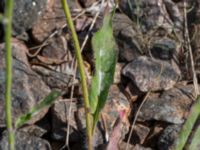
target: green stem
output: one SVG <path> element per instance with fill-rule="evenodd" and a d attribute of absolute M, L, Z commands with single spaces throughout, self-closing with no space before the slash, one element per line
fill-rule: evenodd
<path fill-rule="evenodd" d="M 91 119 L 90 121 L 91 116 L 89 110 L 90 110 L 90 106 L 88 96 L 88 92 L 86 78 L 84 70 L 83 60 L 82 58 L 81 51 L 77 35 L 72 21 L 70 10 L 68 5 L 67 0 L 61 0 L 62 5 L 65 13 L 68 26 L 70 29 L 72 33 L 73 42 L 74 42 L 76 56 L 80 73 L 81 79 L 81 84 L 83 93 L 84 103 L 85 110 L 86 116 L 86 122 L 88 146 L 88 150 L 92 150 L 92 142 L 91 125 Z"/>
<path fill-rule="evenodd" d="M 12 79 L 12 54 L 11 41 L 12 23 L 12 18 L 13 4 L 13 0 L 6 0 L 5 13 L 5 39 L 6 57 L 6 85 L 5 100 L 6 118 L 7 128 L 9 133 L 8 138 L 10 149 L 10 150 L 14 150 L 14 131 L 12 125 L 12 106 L 11 97 Z"/>

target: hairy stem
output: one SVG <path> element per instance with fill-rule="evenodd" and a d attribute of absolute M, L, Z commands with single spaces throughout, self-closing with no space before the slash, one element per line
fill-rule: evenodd
<path fill-rule="evenodd" d="M 73 23 L 71 16 L 70 10 L 68 4 L 66 0 L 61 0 L 62 5 L 65 13 L 68 26 L 72 33 L 73 42 L 74 42 L 76 56 L 80 73 L 81 79 L 81 84 L 83 93 L 84 103 L 85 110 L 86 116 L 86 126 L 88 145 L 88 149 L 91 150 L 92 150 L 92 142 L 91 125 L 91 116 L 89 111 L 90 109 L 89 101 L 88 96 L 88 92 L 86 78 L 84 70 L 83 60 L 82 58 L 81 51 L 78 39 Z"/>
<path fill-rule="evenodd" d="M 6 122 L 8 131 L 9 133 L 8 138 L 9 146 L 10 150 L 14 150 L 14 131 L 12 125 L 12 106 L 11 97 L 12 79 L 12 53 L 11 42 L 12 24 L 12 18 L 13 4 L 13 0 L 6 0 L 5 15 L 5 21 L 4 19 L 5 27 L 5 40 L 6 58 L 6 85 L 5 100 L 6 118 Z"/>

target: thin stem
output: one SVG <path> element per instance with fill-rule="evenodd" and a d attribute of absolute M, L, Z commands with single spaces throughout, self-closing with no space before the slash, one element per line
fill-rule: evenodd
<path fill-rule="evenodd" d="M 88 92 L 86 78 L 84 70 L 83 60 L 82 58 L 81 51 L 77 35 L 72 21 L 70 10 L 68 4 L 66 0 L 61 0 L 62 5 L 65 13 L 68 26 L 72 33 L 73 42 L 74 42 L 76 56 L 80 73 L 81 79 L 81 84 L 83 93 L 84 103 L 85 110 L 86 116 L 86 126 L 87 134 L 88 146 L 88 150 L 92 150 L 92 142 L 91 125 L 91 119 L 90 121 L 91 116 L 89 111 L 90 109 L 89 101 L 88 96 Z"/>
<path fill-rule="evenodd" d="M 7 128 L 9 133 L 8 138 L 9 146 L 10 150 L 14 150 L 14 131 L 12 125 L 12 106 L 11 97 L 12 79 L 12 54 L 11 41 L 12 23 L 12 18 L 13 4 L 13 0 L 6 0 L 5 15 L 5 39 L 6 57 L 6 85 L 5 100 L 6 118 Z"/>
<path fill-rule="evenodd" d="M 127 142 L 126 149 L 124 150 L 128 150 L 129 148 L 129 142 L 130 142 L 133 131 L 134 128 L 138 117 L 140 111 L 142 107 L 146 101 L 149 96 L 151 92 L 152 91 L 148 91 L 144 99 L 138 108 L 137 112 L 136 112 L 132 125 L 131 130 L 129 134 L 129 136 Z"/>

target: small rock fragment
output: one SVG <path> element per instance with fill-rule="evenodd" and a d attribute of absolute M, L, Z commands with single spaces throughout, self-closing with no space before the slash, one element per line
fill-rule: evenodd
<path fill-rule="evenodd" d="M 129 150 L 153 150 L 151 148 L 147 147 L 145 147 L 139 144 L 133 145 L 129 144 L 130 143 L 121 142 L 119 145 L 119 150 L 125 150 L 127 145 L 128 144 Z"/>
<path fill-rule="evenodd" d="M 131 141 L 129 141 L 133 144 L 139 144 L 137 143 L 143 144 L 143 143 L 147 137 L 150 131 L 150 128 L 141 124 L 136 124 L 134 127 L 133 134 L 132 132 Z"/>
<path fill-rule="evenodd" d="M 29 135 L 28 133 L 18 131 L 16 132 L 15 133 L 15 150 L 51 150 L 50 144 L 46 140 L 39 138 L 38 137 Z M 0 150 L 9 150 L 8 143 L 8 132 L 4 132 L 2 139 L 0 141 Z"/>
<path fill-rule="evenodd" d="M 175 41 L 168 38 L 164 38 L 166 39 L 161 39 L 159 40 L 157 39 L 154 44 L 151 45 L 153 45 L 151 49 L 151 53 L 155 59 L 156 58 L 162 60 L 171 60 L 173 57 L 176 51 L 177 47 L 176 48 L 176 43 Z"/>
<path fill-rule="evenodd" d="M 13 34 L 15 35 L 19 35 L 31 28 L 35 24 L 38 19 L 42 14 L 46 7 L 47 0 L 14 0 L 13 21 L 12 19 L 13 30 Z"/>
<path fill-rule="evenodd" d="M 62 6 L 60 1 L 54 0 L 48 0 L 47 7 L 45 11 L 43 16 L 37 21 L 32 30 L 32 34 L 34 39 L 38 42 L 42 42 L 50 36 L 55 30 L 60 31 L 62 32 L 62 28 L 65 26 L 66 22 L 66 20 Z M 76 1 L 68 0 L 68 2 L 70 9 L 78 8 L 78 4 Z"/>
<path fill-rule="evenodd" d="M 135 102 L 139 96 L 140 96 L 144 93 L 140 91 L 133 83 L 129 82 L 125 89 L 124 93 L 127 98 L 130 102 Z"/>
<path fill-rule="evenodd" d="M 134 24 L 126 15 L 120 14 L 116 14 L 113 20 L 113 26 L 114 34 L 116 38 L 117 43 L 119 48 L 119 61 L 125 62 L 129 62 L 135 58 L 141 55 L 142 52 L 143 54 L 143 47 L 141 35 L 138 31 Z"/>
<path fill-rule="evenodd" d="M 147 146 L 153 148 L 151 149 L 156 149 L 158 140 L 161 134 L 164 129 L 163 125 L 158 122 L 156 123 L 154 123 L 153 127 L 151 129 L 150 133 L 146 139 L 144 144 Z"/>
<path fill-rule="evenodd" d="M 152 58 L 149 58 L 145 56 L 140 56 L 142 57 L 139 57 L 134 60 L 127 65 L 125 67 L 123 70 L 123 75 L 129 77 L 142 92 L 153 91 L 163 90 L 167 90 L 173 87 L 176 83 L 178 81 L 179 75 L 175 69 L 167 62 L 162 61 L 158 61 Z"/>
<path fill-rule="evenodd" d="M 76 79 L 73 83 L 72 78 L 72 76 L 73 74 L 69 68 L 68 70 L 68 74 L 67 74 L 53 70 L 49 69 L 46 68 L 41 66 L 34 65 L 33 64 L 32 69 L 40 75 L 41 75 L 41 77 L 46 84 L 52 89 L 57 89 L 55 90 L 61 91 L 68 88 L 69 87 L 73 84 L 77 83 L 77 81 Z"/>
<path fill-rule="evenodd" d="M 19 129 L 19 131 L 28 133 L 29 134 L 33 136 L 40 137 L 42 137 L 46 132 L 47 134 L 47 130 L 40 127 L 36 125 L 28 125 L 30 126 L 26 126 Z"/>
<path fill-rule="evenodd" d="M 121 80 L 121 72 L 122 68 L 124 65 L 124 63 L 117 63 L 116 65 L 114 77 L 114 82 L 112 83 L 116 84 L 119 84 Z"/>
<path fill-rule="evenodd" d="M 165 121 L 171 123 L 178 124 L 182 124 L 189 111 L 192 104 L 193 103 L 194 91 L 193 85 L 185 85 L 187 86 L 182 86 L 165 91 L 159 95 L 160 94 L 155 94 L 153 93 L 148 97 L 146 101 L 142 107 L 140 112 L 139 114 L 139 118 L 143 120 L 154 120 Z"/>
<path fill-rule="evenodd" d="M 178 136 L 179 130 L 180 132 L 181 126 L 179 125 L 169 125 L 169 126 L 165 128 L 158 141 L 158 145 L 157 146 L 158 150 L 173 150 L 173 147 Z"/>
<path fill-rule="evenodd" d="M 75 118 L 75 111 L 77 111 L 76 103 L 72 102 L 71 107 L 71 113 L 70 117 L 69 114 L 70 100 L 66 101 L 62 100 L 63 101 L 57 101 L 54 105 L 51 112 L 52 114 L 52 138 L 56 140 L 59 140 L 64 141 L 66 137 L 67 131 L 67 127 L 69 123 L 70 127 L 69 133 L 70 137 L 70 141 L 77 141 L 78 139 L 76 132 L 78 130 L 77 125 Z"/>
<path fill-rule="evenodd" d="M 68 45 L 65 35 L 60 34 L 62 35 L 57 35 L 49 39 L 47 45 L 43 47 L 42 52 L 41 50 L 41 55 L 44 57 L 55 59 L 62 60 L 64 60 L 66 56 L 67 56 L 69 51 L 68 46 Z"/>
<path fill-rule="evenodd" d="M 159 28 L 163 28 L 168 31 L 170 32 L 174 29 L 180 30 L 182 26 L 183 22 L 183 19 L 180 12 L 179 11 L 178 7 L 170 0 L 152 0 L 150 1 L 146 0 L 142 0 L 138 2 L 137 0 L 127 1 L 129 0 L 121 0 L 119 5 L 122 10 L 133 20 L 138 22 L 138 23 L 141 27 L 144 33 L 150 30 L 154 30 Z"/>

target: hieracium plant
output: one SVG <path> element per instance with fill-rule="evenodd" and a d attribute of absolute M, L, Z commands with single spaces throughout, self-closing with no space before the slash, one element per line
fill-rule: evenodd
<path fill-rule="evenodd" d="M 92 46 L 94 53 L 95 72 L 91 80 L 91 84 L 88 88 L 85 76 L 83 61 L 81 54 L 80 47 L 75 29 L 72 20 L 69 8 L 66 0 L 61 0 L 66 17 L 67 22 L 70 29 L 71 30 L 75 48 L 76 50 L 76 56 L 81 77 L 81 81 L 83 94 L 85 111 L 86 115 L 86 125 L 88 145 L 88 149 L 91 150 L 92 146 L 93 135 L 95 130 L 95 127 L 99 119 L 100 113 L 104 106 L 108 95 L 110 85 L 112 84 L 114 75 L 117 58 L 117 54 L 115 42 L 113 35 L 112 25 L 112 21 L 113 13 L 109 13 L 106 9 L 105 13 L 102 27 L 96 32 L 92 38 Z"/>

